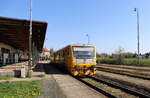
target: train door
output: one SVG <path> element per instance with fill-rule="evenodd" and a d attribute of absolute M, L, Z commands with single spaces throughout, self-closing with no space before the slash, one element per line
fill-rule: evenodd
<path fill-rule="evenodd" d="M 72 64 L 73 59 L 72 61 L 71 48 L 71 46 L 69 46 L 67 52 L 68 56 L 67 57 L 67 63 L 69 72 L 71 72 Z"/>

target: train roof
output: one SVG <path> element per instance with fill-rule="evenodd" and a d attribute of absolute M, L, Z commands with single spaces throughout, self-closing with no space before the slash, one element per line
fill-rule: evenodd
<path fill-rule="evenodd" d="M 87 44 L 70 44 L 66 46 L 65 47 L 60 49 L 54 52 L 57 52 L 66 48 L 70 46 L 72 47 L 73 46 L 86 46 L 95 47 L 95 45 Z"/>
<path fill-rule="evenodd" d="M 94 45 L 88 44 L 69 44 L 72 46 L 90 46 L 94 47 Z"/>

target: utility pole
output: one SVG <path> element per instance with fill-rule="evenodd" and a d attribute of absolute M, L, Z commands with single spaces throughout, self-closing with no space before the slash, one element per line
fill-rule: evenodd
<path fill-rule="evenodd" d="M 90 44 L 90 37 L 87 33 L 86 35 L 88 39 L 88 43 L 86 44 Z"/>
<path fill-rule="evenodd" d="M 30 13 L 29 11 L 30 15 L 30 21 L 29 34 L 29 65 L 28 72 L 28 76 L 31 77 L 32 73 L 31 69 L 32 63 L 32 0 L 30 0 Z"/>
<path fill-rule="evenodd" d="M 139 29 L 139 13 L 138 8 L 135 8 L 134 11 L 136 12 L 137 16 L 137 44 L 138 56 L 138 65 L 140 62 L 140 40 L 139 42 L 140 37 L 139 32 L 140 34 Z"/>

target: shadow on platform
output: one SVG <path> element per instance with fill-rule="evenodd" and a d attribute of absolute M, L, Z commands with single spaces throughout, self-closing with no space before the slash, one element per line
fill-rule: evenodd
<path fill-rule="evenodd" d="M 56 67 L 52 64 L 48 63 L 38 63 L 33 70 L 35 72 L 45 72 L 45 74 L 68 74 L 68 72 L 61 69 L 61 70 Z"/>

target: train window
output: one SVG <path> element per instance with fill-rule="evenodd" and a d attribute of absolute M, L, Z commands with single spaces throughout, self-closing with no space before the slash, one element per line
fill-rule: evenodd
<path fill-rule="evenodd" d="M 59 59 L 60 57 L 60 52 L 59 54 Z"/>
<path fill-rule="evenodd" d="M 10 53 L 10 50 L 9 49 L 1 48 L 1 52 L 4 53 Z"/>
<path fill-rule="evenodd" d="M 69 48 L 67 51 L 67 55 L 69 55 Z"/>
<path fill-rule="evenodd" d="M 61 51 L 61 57 L 63 57 L 63 51 Z"/>
<path fill-rule="evenodd" d="M 63 58 L 65 55 L 65 50 L 63 50 Z"/>
<path fill-rule="evenodd" d="M 63 50 L 61 53 L 61 57 L 63 57 Z"/>
<path fill-rule="evenodd" d="M 67 55 L 66 51 L 67 51 L 65 48 L 64 53 L 65 58 Z"/>

